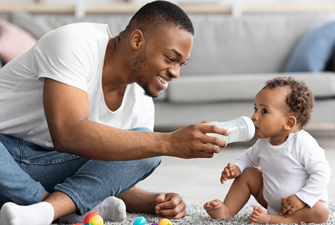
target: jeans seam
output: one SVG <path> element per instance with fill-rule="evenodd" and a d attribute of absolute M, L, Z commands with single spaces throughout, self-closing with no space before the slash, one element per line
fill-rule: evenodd
<path fill-rule="evenodd" d="M 22 161 L 28 164 L 39 165 L 50 165 L 62 163 L 73 160 L 80 158 L 80 156 L 73 155 L 71 156 L 70 156 L 66 158 L 60 160 L 56 160 L 41 162 L 36 162 L 24 159 L 22 159 Z"/>
<path fill-rule="evenodd" d="M 22 147 L 22 140 L 19 140 L 18 144 L 18 148 L 20 151 L 20 165 L 21 169 L 24 169 L 24 162 L 23 161 L 24 157 L 24 153 Z"/>
<path fill-rule="evenodd" d="M 39 162 L 35 162 L 25 158 L 24 149 L 23 151 L 22 147 L 24 144 L 22 140 L 20 140 L 18 144 L 18 148 L 20 152 L 20 157 L 17 157 L 12 155 L 14 159 L 16 159 L 20 161 L 20 166 L 23 170 L 23 168 L 26 164 L 37 165 L 49 165 L 61 163 L 73 160 L 80 158 L 79 156 L 73 155 L 69 155 L 68 157 L 60 159 L 61 160 L 55 160 Z"/>

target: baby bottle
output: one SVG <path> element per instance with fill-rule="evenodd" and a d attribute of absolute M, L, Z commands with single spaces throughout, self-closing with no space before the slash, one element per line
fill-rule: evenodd
<path fill-rule="evenodd" d="M 228 136 L 224 136 L 220 134 L 212 133 L 207 133 L 207 135 L 215 137 L 218 137 L 224 140 L 228 143 L 237 142 L 241 142 L 248 141 L 252 139 L 255 133 L 255 128 L 254 124 L 250 118 L 243 116 L 233 120 L 225 122 L 216 122 L 208 123 L 208 125 L 216 125 L 223 128 L 227 129 L 229 131 L 229 135 Z"/>

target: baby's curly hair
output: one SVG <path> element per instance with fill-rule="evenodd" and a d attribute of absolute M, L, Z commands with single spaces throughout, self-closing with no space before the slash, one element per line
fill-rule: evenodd
<path fill-rule="evenodd" d="M 300 130 L 311 120 L 312 110 L 314 106 L 314 96 L 306 83 L 302 81 L 298 81 L 292 77 L 277 77 L 273 79 L 268 81 L 267 81 L 264 88 L 268 88 L 272 89 L 278 87 L 283 87 L 287 86 L 292 90 L 286 97 L 286 102 L 288 107 L 289 113 L 293 113 L 297 120 L 297 124 L 300 125 Z"/>

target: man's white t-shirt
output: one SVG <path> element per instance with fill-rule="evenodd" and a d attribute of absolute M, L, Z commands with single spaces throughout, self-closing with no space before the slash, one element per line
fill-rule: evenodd
<path fill-rule="evenodd" d="M 146 127 L 153 130 L 154 120 L 154 107 L 152 98 L 145 95 L 143 89 L 135 83 L 127 86 L 121 106 L 115 111 L 109 110 L 105 103 L 102 88 L 102 73 L 105 54 L 107 45 L 110 38 L 109 30 L 107 24 L 85 23 L 78 23 L 64 26 L 48 33 L 41 38 L 34 47 L 24 54 L 11 61 L 0 70 L 0 133 L 14 136 L 47 148 L 53 147 L 44 112 L 43 101 L 43 93 L 44 79 L 49 78 L 87 92 L 89 101 L 90 111 L 89 120 L 122 129 L 129 129 L 137 127 Z"/>
<path fill-rule="evenodd" d="M 313 207 L 316 202 L 320 200 L 327 206 L 328 202 L 327 186 L 329 182 L 331 173 L 329 165 L 326 159 L 324 150 L 318 144 L 312 136 L 303 129 L 295 133 L 291 133 L 287 139 L 283 144 L 276 146 L 271 145 L 270 138 L 258 139 L 256 143 L 235 160 L 234 164 L 238 166 L 242 173 L 244 169 L 250 167 L 261 168 L 263 179 L 263 195 L 268 205 L 267 210 L 269 214 L 279 214 L 281 207 L 282 197 L 287 197 L 294 194 L 302 201 L 306 203 L 309 207 Z"/>

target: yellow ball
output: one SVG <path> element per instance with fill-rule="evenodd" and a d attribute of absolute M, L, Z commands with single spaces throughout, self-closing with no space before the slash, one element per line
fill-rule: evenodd
<path fill-rule="evenodd" d="M 100 215 L 96 215 L 92 217 L 91 216 L 90 223 L 92 225 L 104 225 L 104 222 L 101 216 Z"/>
<path fill-rule="evenodd" d="M 158 225 L 172 225 L 172 222 L 169 220 L 165 218 L 160 220 Z"/>

